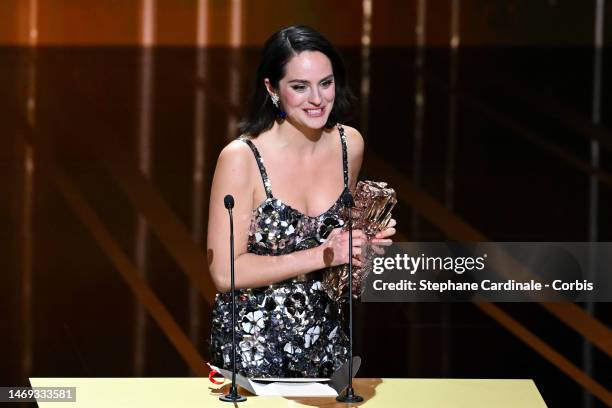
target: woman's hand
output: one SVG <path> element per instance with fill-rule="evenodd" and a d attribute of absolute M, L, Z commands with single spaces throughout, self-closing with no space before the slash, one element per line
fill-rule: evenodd
<path fill-rule="evenodd" d="M 349 263 L 349 251 L 348 247 L 349 235 L 349 231 L 343 231 L 339 228 L 337 228 L 332 230 L 325 242 L 320 246 L 324 262 L 327 267 L 345 264 Z M 353 266 L 360 266 L 363 264 L 359 258 L 362 246 L 366 241 L 366 234 L 361 230 L 353 230 L 352 236 L 353 252 Z"/>
<path fill-rule="evenodd" d="M 391 237 L 396 234 L 396 227 L 397 223 L 395 219 L 391 219 L 386 229 L 382 231 L 375 235 L 371 242 L 374 243 L 392 243 Z"/>

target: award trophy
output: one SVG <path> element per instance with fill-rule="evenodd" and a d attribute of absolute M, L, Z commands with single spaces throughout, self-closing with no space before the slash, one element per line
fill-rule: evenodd
<path fill-rule="evenodd" d="M 377 233 L 385 229 L 391 219 L 391 211 L 397 202 L 395 191 L 384 182 L 364 181 L 358 181 L 354 197 L 355 205 L 352 209 L 353 230 L 361 229 L 366 235 L 368 239 L 372 239 Z M 348 264 L 333 268 L 328 268 L 323 275 L 323 286 L 331 299 L 338 301 L 346 297 L 348 281 Z M 362 249 L 362 259 L 363 267 L 353 267 L 353 298 L 360 298 L 363 288 L 363 283 L 372 268 L 371 262 L 374 252 L 370 245 L 365 245 Z"/>

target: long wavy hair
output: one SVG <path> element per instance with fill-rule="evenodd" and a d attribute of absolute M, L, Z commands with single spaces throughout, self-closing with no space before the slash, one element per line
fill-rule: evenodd
<path fill-rule="evenodd" d="M 320 33 L 305 25 L 297 25 L 284 28 L 272 35 L 266 42 L 261 52 L 260 62 L 256 72 L 255 81 L 246 116 L 239 124 L 240 133 L 255 136 L 271 128 L 278 115 L 278 111 L 271 102 L 269 94 L 265 86 L 264 79 L 268 78 L 273 88 L 278 89 L 280 80 L 285 76 L 286 65 L 292 57 L 304 51 L 319 51 L 328 57 L 331 62 L 335 85 L 335 95 L 334 104 L 327 121 L 325 127 L 330 128 L 339 122 L 343 122 L 349 119 L 355 99 L 348 86 L 344 64 L 339 54 L 328 40 Z"/>

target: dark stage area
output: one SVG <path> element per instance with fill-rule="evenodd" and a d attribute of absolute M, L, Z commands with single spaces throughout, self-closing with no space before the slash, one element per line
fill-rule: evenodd
<path fill-rule="evenodd" d="M 2 250 L 0 347 L 7 353 L 0 371 L 0 384 L 25 385 L 28 377 L 74 377 L 189 376 L 195 374 L 159 325 L 146 313 L 120 270 L 130 263 L 206 361 L 210 326 L 210 278 L 205 278 L 201 292 L 188 274 L 207 274 L 204 259 L 209 187 L 219 151 L 238 134 L 235 126 L 242 115 L 259 54 L 258 48 L 118 47 L 44 47 L 0 47 L 0 246 Z M 367 102 L 348 125 L 361 129 L 367 145 L 360 179 L 387 179 L 400 194 L 394 216 L 398 221 L 399 241 L 468 241 L 476 234 L 490 241 L 612 241 L 612 80 L 602 71 L 600 125 L 593 125 L 593 49 L 589 47 L 464 47 L 455 55 L 448 48 L 372 47 L 368 96 L 360 92 L 363 74 L 360 48 L 340 47 L 357 100 Z M 473 303 L 357 303 L 354 352 L 364 358 L 359 377 L 532 378 L 549 407 L 581 407 L 588 391 L 486 310 Z M 604 387 L 612 385 L 611 358 L 541 304 L 523 303 L 494 305 Z M 612 309 L 607 302 L 575 305 L 606 326 L 612 325 Z M 612 49 L 603 49 L 603 67 L 612 63 Z M 600 164 L 592 166 L 593 142 L 597 144 Z M 449 229 L 447 220 L 460 221 L 462 228 Z M 594 397 L 591 406 L 605 406 Z"/>

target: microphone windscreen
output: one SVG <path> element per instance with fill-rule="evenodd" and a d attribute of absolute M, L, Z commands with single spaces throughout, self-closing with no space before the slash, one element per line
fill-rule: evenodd
<path fill-rule="evenodd" d="M 229 194 L 224 197 L 224 204 L 226 209 L 230 209 L 234 207 L 234 200 L 233 196 Z"/>
<path fill-rule="evenodd" d="M 347 207 L 352 207 L 354 206 L 354 202 L 353 197 L 349 190 L 347 189 L 345 189 L 342 195 L 342 201 L 344 206 Z"/>

